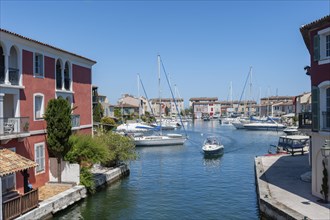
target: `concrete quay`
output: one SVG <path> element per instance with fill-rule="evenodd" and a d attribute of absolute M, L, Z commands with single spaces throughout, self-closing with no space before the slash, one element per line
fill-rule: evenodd
<path fill-rule="evenodd" d="M 282 155 L 260 156 L 255 158 L 255 173 L 261 219 L 305 219 L 326 220 L 330 220 L 330 203 L 326 204 L 317 201 L 320 199 L 312 195 L 311 190 L 311 182 L 301 181 L 301 175 L 302 175 L 311 170 L 308 160 L 308 154 L 304 155 L 297 155 L 293 156 L 289 155 Z"/>
<path fill-rule="evenodd" d="M 24 220 L 47 219 L 59 211 L 66 209 L 69 206 L 83 199 L 87 196 L 87 191 L 85 187 L 81 185 L 75 186 L 65 191 L 54 196 L 39 203 L 39 207 L 15 219 Z M 123 164 L 118 167 L 114 168 L 93 167 L 92 172 L 94 175 L 94 179 L 96 188 L 100 187 L 104 185 L 109 184 L 129 174 L 129 170 L 126 164 Z"/>

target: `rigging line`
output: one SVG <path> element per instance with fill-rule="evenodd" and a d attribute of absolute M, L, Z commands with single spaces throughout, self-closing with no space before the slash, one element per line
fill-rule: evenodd
<path fill-rule="evenodd" d="M 144 92 L 147 99 L 147 101 L 148 105 L 151 110 L 152 115 L 154 115 L 153 109 L 151 107 L 148 96 L 147 95 L 145 88 L 141 79 L 140 75 L 138 74 L 139 75 L 139 79 Z"/>
<path fill-rule="evenodd" d="M 172 97 L 174 101 L 178 116 L 179 116 L 180 122 L 183 128 L 186 135 L 187 137 L 187 133 L 184 125 L 182 121 L 181 115 L 179 113 L 178 107 L 174 96 L 173 93 L 171 86 L 169 82 L 169 81 L 164 65 L 162 60 L 160 56 L 159 54 L 159 56 L 161 63 L 164 73 L 164 74 L 166 77 L 167 82 L 170 88 L 170 90 Z"/>
<path fill-rule="evenodd" d="M 251 68 L 250 66 L 250 70 L 245 82 L 242 93 L 241 94 L 238 105 L 240 105 L 242 98 L 243 95 L 248 81 L 248 80 L 250 76 Z"/>

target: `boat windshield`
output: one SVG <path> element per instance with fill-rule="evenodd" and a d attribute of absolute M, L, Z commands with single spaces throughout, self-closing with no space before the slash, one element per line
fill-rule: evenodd
<path fill-rule="evenodd" d="M 309 138 L 292 138 L 284 137 L 280 137 L 279 139 L 278 146 L 283 147 L 287 147 L 291 146 L 292 147 L 305 146 L 309 146 Z"/>
<path fill-rule="evenodd" d="M 219 144 L 219 140 L 218 140 L 215 138 L 207 138 L 205 142 L 207 144 Z"/>

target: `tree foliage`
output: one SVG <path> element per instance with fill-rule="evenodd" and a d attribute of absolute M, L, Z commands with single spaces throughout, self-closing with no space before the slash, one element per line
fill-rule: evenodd
<path fill-rule="evenodd" d="M 102 117 L 103 117 L 104 111 L 102 106 L 101 103 L 98 103 L 94 106 L 93 111 L 93 121 L 96 122 L 100 122 Z"/>
<path fill-rule="evenodd" d="M 49 151 L 56 157 L 64 157 L 66 153 L 70 150 L 70 146 L 68 143 L 69 138 L 71 134 L 71 108 L 69 102 L 62 98 L 57 99 L 53 99 L 48 102 L 47 108 L 45 114 L 45 119 L 47 123 L 47 142 Z"/>
<path fill-rule="evenodd" d="M 58 164 L 58 181 L 61 182 L 61 171 L 60 166 L 61 160 L 67 153 L 70 150 L 71 146 L 68 141 L 71 134 L 71 107 L 68 101 L 62 98 L 53 99 L 48 102 L 47 108 L 44 117 L 47 123 L 47 143 L 48 149 L 51 154 L 57 158 Z"/>
<path fill-rule="evenodd" d="M 115 120 L 109 117 L 104 117 L 101 119 L 101 123 L 115 126 L 116 124 Z"/>

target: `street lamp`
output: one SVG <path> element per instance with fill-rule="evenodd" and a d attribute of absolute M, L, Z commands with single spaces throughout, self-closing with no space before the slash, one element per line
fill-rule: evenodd
<path fill-rule="evenodd" d="M 330 145 L 328 144 L 330 141 L 330 140 L 325 140 L 325 144 L 321 147 L 321 153 L 322 155 L 325 159 L 330 156 Z"/>

